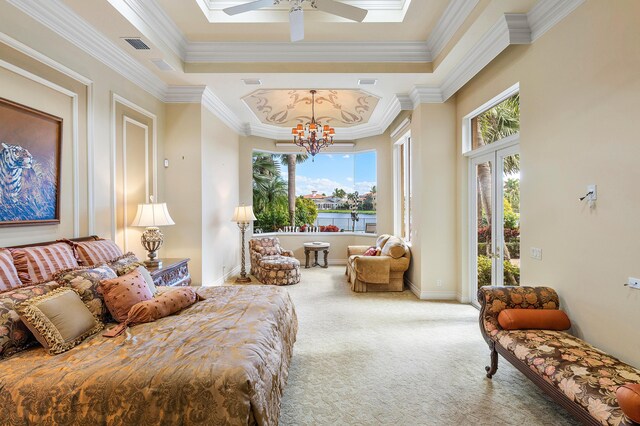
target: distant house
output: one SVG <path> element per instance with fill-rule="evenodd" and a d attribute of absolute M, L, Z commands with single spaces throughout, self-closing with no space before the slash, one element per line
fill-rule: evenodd
<path fill-rule="evenodd" d="M 308 195 L 304 195 L 303 198 L 313 200 L 319 210 L 331 210 L 338 209 L 340 205 L 344 203 L 343 199 L 336 197 L 329 197 L 325 195 L 320 194 L 316 191 L 312 191 L 312 193 Z"/>

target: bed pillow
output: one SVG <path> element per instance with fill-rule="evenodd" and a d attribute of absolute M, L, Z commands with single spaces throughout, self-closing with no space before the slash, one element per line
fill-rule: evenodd
<path fill-rule="evenodd" d="M 0 292 L 9 290 L 15 288 L 21 287 L 23 284 L 20 280 L 18 273 L 13 262 L 13 258 L 10 251 L 7 249 L 0 249 Z"/>
<path fill-rule="evenodd" d="M 75 290 L 63 287 L 44 295 L 32 298 L 19 305 L 17 309 L 20 317 L 44 348 L 51 354 L 58 354 L 71 349 L 79 344 L 84 340 L 105 327 L 89 310 Z"/>
<path fill-rule="evenodd" d="M 152 299 L 153 295 L 140 271 L 135 270 L 127 274 L 113 279 L 101 280 L 99 291 L 103 295 L 104 301 L 111 314 L 116 321 L 121 323 L 127 320 L 127 316 L 130 310 L 135 304 Z"/>
<path fill-rule="evenodd" d="M 0 358 L 8 357 L 29 347 L 37 343 L 34 337 L 20 318 L 16 308 L 19 304 L 34 297 L 46 294 L 60 287 L 56 281 L 39 284 L 32 286 L 22 287 L 6 292 L 0 294 Z"/>
<path fill-rule="evenodd" d="M 104 264 L 91 267 L 83 267 L 62 271 L 55 276 L 55 279 L 63 286 L 71 287 L 77 291 L 83 301 L 94 315 L 102 321 L 108 320 L 108 312 L 105 306 L 101 295 L 98 290 L 101 280 L 117 278 L 117 276 L 114 270 Z"/>
<path fill-rule="evenodd" d="M 110 240 L 106 239 L 102 240 L 79 242 L 68 241 L 73 245 L 78 262 L 82 265 L 87 266 L 91 266 L 109 262 L 123 255 L 123 253 L 116 243 Z"/>
<path fill-rule="evenodd" d="M 197 293 L 190 287 L 179 287 L 164 290 L 154 298 L 140 302 L 132 306 L 128 313 L 126 320 L 117 326 L 105 332 L 102 336 L 109 337 L 115 337 L 123 332 L 129 325 L 152 322 L 164 317 L 171 315 L 195 303 L 199 297 Z"/>
<path fill-rule="evenodd" d="M 571 323 L 566 313 L 560 310 L 552 309 L 503 309 L 498 316 L 498 321 L 501 327 L 506 330 L 535 329 L 564 331 L 571 327 Z"/>
<path fill-rule="evenodd" d="M 32 285 L 39 282 L 49 280 L 59 271 L 71 268 L 75 268 L 79 266 L 71 248 L 68 244 L 62 242 L 49 245 L 10 249 L 18 275 L 24 285 Z"/>
<path fill-rule="evenodd" d="M 133 252 L 128 252 L 123 255 L 112 260 L 107 263 L 108 266 L 115 271 L 118 276 L 124 275 L 130 272 L 140 266 L 145 265 L 139 260 Z"/>
<path fill-rule="evenodd" d="M 616 392 L 618 403 L 624 414 L 630 419 L 637 423 L 640 423 L 640 384 L 626 384 L 619 387 Z"/>

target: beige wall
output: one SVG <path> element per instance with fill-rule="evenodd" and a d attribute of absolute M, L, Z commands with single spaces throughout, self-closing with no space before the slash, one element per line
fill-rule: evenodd
<path fill-rule="evenodd" d="M 454 299 L 458 290 L 458 279 L 456 267 L 456 177 L 455 168 L 456 158 L 455 101 L 451 100 L 442 104 L 421 104 L 413 111 L 411 125 L 411 166 L 413 193 L 411 209 L 412 233 L 411 243 L 412 257 L 412 265 L 407 277 L 415 294 L 424 299 Z"/>
<path fill-rule="evenodd" d="M 234 272 L 239 264 L 239 234 L 236 225 L 230 221 L 238 201 L 238 135 L 228 128 L 215 116 L 198 104 L 168 104 L 167 109 L 165 156 L 169 161 L 169 167 L 164 170 L 166 201 L 176 225 L 165 228 L 165 234 L 172 243 L 166 247 L 167 257 L 191 257 L 190 269 L 194 284 L 210 285 L 221 284 L 224 276 Z"/>
<path fill-rule="evenodd" d="M 521 199 L 522 283 L 529 285 L 549 285 L 560 293 L 562 306 L 572 319 L 574 332 L 591 343 L 634 365 L 640 365 L 640 341 L 636 327 L 640 322 L 640 291 L 622 287 L 628 276 L 640 276 L 639 214 L 640 210 L 640 170 L 636 164 L 640 154 L 636 117 L 640 115 L 640 44 L 638 38 L 640 3 L 634 0 L 608 2 L 589 0 L 531 46 L 510 47 L 458 93 L 458 130 L 463 116 L 518 81 L 521 92 Z M 466 212 L 466 160 L 460 157 L 458 163 L 460 212 Z M 586 184 L 598 184 L 598 202 L 592 211 L 577 198 L 585 194 Z M 542 261 L 533 260 L 528 255 L 531 246 L 543 249 Z M 467 233 L 466 215 L 461 213 L 458 218 L 462 236 Z M 469 297 L 468 278 L 463 274 L 462 292 Z M 466 240 L 460 238 L 459 254 L 464 256 Z M 466 261 L 463 256 L 458 269 L 462 271 Z M 460 136 L 455 150 L 460 150 Z"/>
<path fill-rule="evenodd" d="M 203 108 L 202 113 L 202 234 L 203 284 L 219 282 L 220 278 L 227 276 L 236 269 L 240 262 L 240 234 L 237 225 L 231 221 L 235 207 L 238 205 L 239 191 L 239 136 L 210 112 Z"/>
<path fill-rule="evenodd" d="M 79 236 L 94 233 L 107 238 L 112 238 L 112 221 L 114 214 L 112 183 L 114 176 L 112 171 L 111 138 L 114 133 L 114 124 L 112 120 L 112 93 L 122 95 L 135 104 L 155 114 L 160 122 L 164 119 L 164 104 L 104 65 L 23 14 L 6 2 L 0 2 L 0 14 L 2 25 L 0 31 L 48 56 L 52 59 L 93 81 L 93 120 L 89 122 L 87 111 L 88 88 L 83 84 L 0 42 L 0 59 L 76 94 L 78 98 L 78 190 L 74 191 L 72 181 L 73 162 L 71 130 L 74 124 L 71 112 L 71 98 L 45 86 L 0 67 L 0 96 L 22 103 L 64 118 L 61 196 L 61 225 L 41 226 L 0 228 L 0 246 L 43 241 L 73 236 L 73 215 L 74 199 L 78 199 Z M 89 230 L 89 206 L 90 194 L 94 200 L 95 212 L 93 216 L 94 228 Z M 91 155 L 89 159 L 87 129 L 93 124 L 94 137 Z M 158 158 L 162 159 L 163 130 L 158 131 Z M 163 192 L 162 181 L 159 181 L 159 193 Z M 88 185 L 93 178 L 93 188 Z M 116 169 L 122 166 L 117 162 Z"/>

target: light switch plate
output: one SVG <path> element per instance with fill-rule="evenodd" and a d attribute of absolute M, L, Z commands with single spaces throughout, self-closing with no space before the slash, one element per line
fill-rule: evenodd
<path fill-rule="evenodd" d="M 627 283 L 628 287 L 636 289 L 640 289 L 640 279 L 631 277 L 629 277 Z"/>

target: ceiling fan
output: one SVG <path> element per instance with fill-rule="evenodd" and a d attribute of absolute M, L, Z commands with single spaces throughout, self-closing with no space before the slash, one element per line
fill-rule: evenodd
<path fill-rule="evenodd" d="M 245 4 L 229 7 L 222 10 L 230 16 L 280 4 L 281 1 L 288 1 L 291 5 L 289 16 L 291 39 L 292 42 L 299 41 L 304 39 L 303 2 L 310 2 L 311 7 L 334 15 L 362 23 L 368 12 L 367 10 L 353 6 L 333 0 L 257 0 Z"/>

